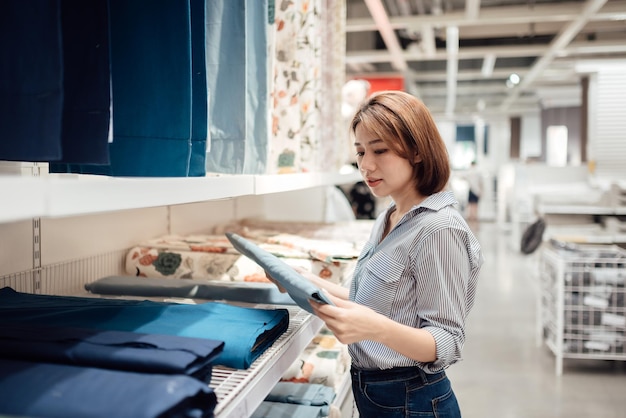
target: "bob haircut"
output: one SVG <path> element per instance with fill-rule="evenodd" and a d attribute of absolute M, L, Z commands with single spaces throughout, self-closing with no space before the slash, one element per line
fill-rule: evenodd
<path fill-rule="evenodd" d="M 417 191 L 425 197 L 444 190 L 450 177 L 450 166 L 448 152 L 430 112 L 420 99 L 401 91 L 383 91 L 374 94 L 364 101 L 359 107 L 350 125 L 350 131 L 353 137 L 359 125 L 375 137 L 384 141 L 387 146 L 399 156 L 408 160 L 413 167 L 413 174 Z M 415 156 L 422 160 L 415 162 Z"/>

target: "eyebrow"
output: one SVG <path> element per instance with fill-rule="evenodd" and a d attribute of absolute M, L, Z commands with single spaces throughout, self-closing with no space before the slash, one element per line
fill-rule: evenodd
<path fill-rule="evenodd" d="M 368 142 L 368 145 L 372 145 L 377 143 L 384 142 L 382 139 L 375 139 Z M 358 146 L 362 144 L 358 142 L 356 142 L 355 141 L 354 146 Z"/>

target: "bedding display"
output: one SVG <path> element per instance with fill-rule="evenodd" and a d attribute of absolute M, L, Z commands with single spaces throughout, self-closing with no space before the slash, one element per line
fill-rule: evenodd
<path fill-rule="evenodd" d="M 206 234 L 185 236 L 169 235 L 145 241 L 130 249 L 126 258 L 125 271 L 130 275 L 143 277 L 253 282 L 268 282 L 263 269 L 255 262 L 236 251 L 225 235 Z M 316 259 L 311 253 L 288 244 L 272 243 L 266 238 L 255 239 L 258 246 L 279 257 L 290 266 L 303 268 L 328 280 L 338 283 L 343 279 L 344 266 L 341 262 Z"/>
<path fill-rule="evenodd" d="M 217 403 L 217 398 L 213 390 L 206 384 L 189 376 L 150 374 L 108 370 L 92 367 L 83 367 L 46 363 L 38 363 L 0 358 L 0 415 L 61 418 L 74 417 L 117 417 L 121 418 L 188 417 L 212 417 Z"/>
<path fill-rule="evenodd" d="M 237 369 L 246 369 L 287 330 L 289 322 L 289 312 L 285 309 L 261 309 L 240 307 L 216 302 L 209 302 L 197 304 L 183 304 L 149 301 L 43 295 L 17 292 L 10 288 L 6 287 L 0 290 L 0 324 L 13 323 L 26 323 L 43 325 L 85 328 L 105 330 L 130 331 L 151 334 L 161 334 L 224 341 L 224 349 L 214 363 Z"/>

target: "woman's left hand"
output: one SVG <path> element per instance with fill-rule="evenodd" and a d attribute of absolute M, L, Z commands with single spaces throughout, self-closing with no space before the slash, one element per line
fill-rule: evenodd
<path fill-rule="evenodd" d="M 385 317 L 379 314 L 367 307 L 351 301 L 335 297 L 326 292 L 324 293 L 335 305 L 323 304 L 311 301 L 310 303 L 316 315 L 323 320 L 329 329 L 341 343 L 346 344 L 354 343 L 364 340 L 376 340 L 378 326 Z"/>

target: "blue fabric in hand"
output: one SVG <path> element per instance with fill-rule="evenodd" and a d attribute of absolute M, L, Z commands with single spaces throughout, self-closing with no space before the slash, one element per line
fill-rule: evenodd
<path fill-rule="evenodd" d="M 299 307 L 311 313 L 314 313 L 309 301 L 312 300 L 320 303 L 333 304 L 329 298 L 316 286 L 297 272 L 290 266 L 274 255 L 261 248 L 254 243 L 234 233 L 226 232 L 226 236 L 237 250 L 257 263 L 275 280 L 286 290 Z"/>

